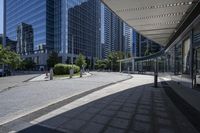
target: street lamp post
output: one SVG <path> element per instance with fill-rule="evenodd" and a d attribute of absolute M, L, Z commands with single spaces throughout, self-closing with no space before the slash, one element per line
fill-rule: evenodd
<path fill-rule="evenodd" d="M 73 67 L 73 63 L 74 51 L 74 37 L 72 33 L 72 47 L 71 51 L 72 49 L 71 56 L 71 61 L 72 69 L 70 69 L 70 77 L 71 79 L 74 73 Z"/>
<path fill-rule="evenodd" d="M 72 34 L 72 47 L 71 51 L 72 49 L 71 58 L 71 63 L 73 67 L 73 63 L 74 51 L 74 36 Z"/>

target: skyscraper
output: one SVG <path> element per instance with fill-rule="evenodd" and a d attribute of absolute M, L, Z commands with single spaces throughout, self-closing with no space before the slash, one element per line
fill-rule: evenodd
<path fill-rule="evenodd" d="M 133 57 L 137 57 L 139 52 L 139 43 L 140 45 L 139 40 L 139 34 L 133 30 L 132 31 L 132 51 L 133 55 L 132 53 Z"/>
<path fill-rule="evenodd" d="M 2 46 L 3 42 L 3 34 L 0 34 L 0 43 Z"/>
<path fill-rule="evenodd" d="M 64 15 L 63 15 L 67 22 L 68 27 L 67 25 L 66 29 L 67 29 L 66 35 L 69 36 L 65 39 L 68 44 L 68 53 L 72 53 L 72 49 L 74 49 L 73 53 L 77 55 L 77 54 L 81 53 L 86 56 L 90 58 L 94 58 L 95 57 L 99 58 L 100 54 L 100 30 L 101 26 L 100 11 L 100 4 L 101 4 L 99 0 L 88 0 L 84 2 L 83 0 L 79 0 L 71 1 L 67 0 L 69 1 L 66 1 L 65 7 L 68 11 L 68 16 L 67 18 L 64 12 Z M 71 48 L 73 44 L 74 48 Z"/>
<path fill-rule="evenodd" d="M 133 30 L 128 24 L 124 23 L 124 31 L 123 29 L 124 33 L 124 47 L 123 52 L 125 53 L 126 57 L 131 56 L 133 56 L 133 47 L 134 49 L 133 44 Z"/>
<path fill-rule="evenodd" d="M 34 41 L 33 34 L 33 30 L 32 26 L 24 23 L 21 23 L 17 28 L 17 53 L 18 53 L 22 55 L 27 55 L 33 53 L 33 39 Z"/>
<path fill-rule="evenodd" d="M 5 20 L 4 27 L 7 29 L 3 32 L 5 32 L 7 37 L 12 40 L 18 41 L 18 46 L 20 46 L 21 45 L 21 49 L 17 48 L 19 53 L 21 54 L 22 58 L 31 58 L 34 60 L 38 60 L 37 65 L 44 66 L 46 65 L 46 61 L 49 53 L 53 50 L 54 46 L 54 9 L 54 0 L 22 0 L 24 1 L 18 0 L 4 0 L 5 15 L 4 16 Z M 29 49 L 33 49 L 32 52 L 26 53 L 26 54 L 22 51 L 20 50 L 27 49 L 23 47 L 26 45 L 22 45 L 21 44 L 25 44 L 27 40 L 27 39 L 20 40 L 20 37 L 23 37 L 28 33 L 27 30 L 23 30 L 21 29 L 25 29 L 25 24 L 32 28 L 33 40 L 33 46 Z M 20 31 L 22 35 L 19 34 L 19 30 Z M 21 23 L 23 26 L 20 27 Z"/>
<path fill-rule="evenodd" d="M 103 6 L 102 10 L 105 10 L 102 13 L 104 14 L 103 21 L 102 21 L 104 24 L 103 30 L 103 34 L 102 34 L 104 37 L 102 45 L 103 53 L 103 58 L 106 58 L 110 52 L 117 51 L 123 51 L 124 47 L 123 42 L 124 42 L 123 31 L 123 21 L 109 9 L 105 6 Z"/>
<path fill-rule="evenodd" d="M 6 29 L 4 32 L 9 39 L 16 40 L 24 35 L 31 33 L 25 30 L 21 30 L 19 25 L 23 23 L 32 27 L 33 41 L 33 46 L 29 45 L 29 51 L 33 51 L 26 54 L 22 54 L 22 57 L 25 58 L 29 57 L 30 58 L 39 60 L 37 65 L 45 66 L 48 54 L 54 51 L 58 52 L 62 62 L 66 62 L 74 53 L 74 58 L 77 54 L 81 53 L 90 58 L 98 58 L 100 55 L 99 51 L 100 45 L 100 0 L 37 0 L 4 0 L 5 14 L 5 21 L 4 25 Z M 23 47 L 27 39 L 22 40 L 17 44 Z M 22 34 L 17 35 L 17 31 Z M 28 49 L 26 48 L 20 48 L 23 49 Z"/>

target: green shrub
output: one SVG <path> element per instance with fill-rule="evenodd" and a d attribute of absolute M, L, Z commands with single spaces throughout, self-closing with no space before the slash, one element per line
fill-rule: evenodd
<path fill-rule="evenodd" d="M 67 64 L 56 64 L 54 68 L 54 74 L 58 75 L 62 75 L 69 74 L 71 68 L 73 67 L 74 71 L 74 73 L 78 73 L 80 71 L 80 67 L 79 67 L 75 65 L 71 66 L 73 65 Z"/>
<path fill-rule="evenodd" d="M 74 73 L 76 73 L 80 72 L 80 67 L 75 65 L 73 65 L 74 71 Z"/>
<path fill-rule="evenodd" d="M 65 67 L 65 65 L 63 64 L 56 64 L 54 67 L 54 71 L 53 69 L 54 73 L 54 74 L 58 75 L 62 75 L 66 74 Z"/>

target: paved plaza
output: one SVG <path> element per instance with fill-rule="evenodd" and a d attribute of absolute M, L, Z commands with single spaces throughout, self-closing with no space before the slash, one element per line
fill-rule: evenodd
<path fill-rule="evenodd" d="M 161 87 L 157 88 L 153 88 L 153 77 L 145 75 L 133 75 L 133 78 L 122 82 L 111 85 L 83 96 L 66 104 L 59 108 L 52 111 L 44 114 L 45 110 L 48 110 L 52 107 L 47 107 L 42 110 L 36 112 L 10 122 L 1 126 L 1 131 L 4 132 L 35 133 L 198 133 L 182 113 L 178 110 L 167 96 L 164 91 Z"/>
<path fill-rule="evenodd" d="M 35 77 L 41 75 L 39 74 L 29 74 L 25 75 L 20 75 L 12 76 L 4 77 L 0 77 L 0 93 L 4 91 L 6 91 L 14 87 L 16 87 L 31 79 Z"/>
<path fill-rule="evenodd" d="M 21 83 L 16 86 L 9 89 L 0 93 L 0 125 L 8 121 L 12 120 L 40 109 L 55 103 L 62 101 L 71 97 L 94 89 L 97 88 L 112 84 L 119 81 L 128 79 L 132 77 L 127 74 L 114 73 L 92 72 L 92 75 L 88 77 L 80 78 L 69 79 L 59 80 L 48 81 L 34 82 L 25 82 Z M 7 76 L 7 80 L 3 82 L 10 82 Z M 0 83 L 2 79 L 0 79 Z"/>

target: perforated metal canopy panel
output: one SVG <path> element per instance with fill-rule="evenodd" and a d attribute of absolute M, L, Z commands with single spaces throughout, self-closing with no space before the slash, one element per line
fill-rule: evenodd
<path fill-rule="evenodd" d="M 123 20 L 137 31 L 146 37 L 164 46 L 167 44 L 170 38 L 177 30 L 179 26 L 180 26 L 197 2 L 199 0 L 102 0 L 103 4 L 104 3 L 115 13 Z"/>

